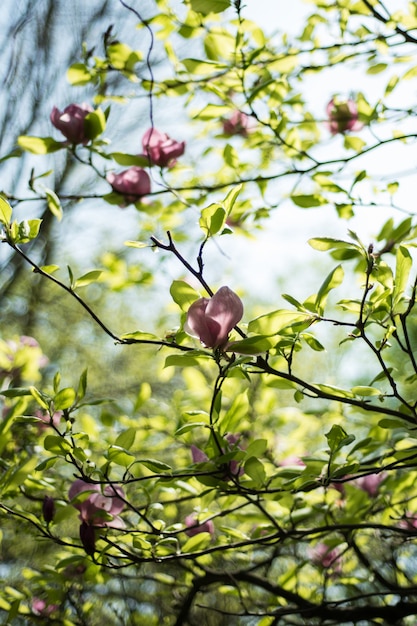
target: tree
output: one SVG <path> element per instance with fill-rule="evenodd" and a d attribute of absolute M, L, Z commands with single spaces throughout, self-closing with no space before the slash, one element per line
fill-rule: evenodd
<path fill-rule="evenodd" d="M 28 336 L 23 315 L 0 345 L 0 373 L 2 381 L 1 484 L 4 578 L 0 607 L 6 623 L 97 624 L 259 624 L 412 624 L 417 613 L 415 448 L 416 408 L 415 314 L 417 281 L 412 263 L 416 237 L 414 214 L 407 191 L 408 160 L 416 137 L 412 122 L 417 110 L 402 85 L 415 77 L 412 54 L 416 43 L 417 15 L 414 3 L 402 11 L 377 1 L 317 0 L 300 36 L 266 35 L 258 25 L 247 20 L 241 0 L 188 0 L 181 4 L 160 0 L 145 10 L 123 0 L 113 6 L 115 21 L 130 26 L 129 44 L 108 23 L 100 52 L 88 41 L 66 71 L 70 84 L 91 96 L 39 107 L 35 116 L 50 121 L 50 135 L 24 129 L 5 155 L 31 165 L 29 192 L 4 188 L 0 203 L 6 271 L 14 278 L 4 284 L 4 298 L 26 297 L 30 314 L 37 307 Z M 324 275 L 319 267 L 313 295 L 291 294 L 295 268 L 288 272 L 288 290 L 279 303 L 272 285 L 261 306 L 234 277 L 228 253 L 237 237 L 253 236 L 273 226 L 290 201 L 299 220 L 306 209 L 322 212 L 333 206 L 338 219 L 347 221 L 369 208 L 390 212 L 389 220 L 376 217 L 373 242 L 350 230 L 346 238 L 311 233 L 310 248 L 329 255 Z M 75 242 L 62 262 L 52 244 L 52 230 L 71 229 L 67 201 L 86 211 L 93 200 L 94 212 L 83 223 L 90 248 L 81 254 Z M 71 172 L 63 187 L 42 188 L 38 177 L 61 155 Z M 146 111 L 139 125 L 110 143 L 112 124 L 137 107 Z M 334 93 L 331 82 L 342 71 L 353 76 L 362 89 Z M 63 315 L 72 332 L 44 330 L 59 315 L 52 305 L 58 297 L 60 310 L 83 313 Z M 123 251 L 113 250 L 122 226 L 134 217 L 136 231 Z M 145 330 L 131 330 L 132 310 L 140 307 Z M 394 151 L 399 165 L 385 177 L 387 151 Z M 111 222 L 112 252 L 107 249 L 102 211 Z M 42 298 L 31 298 L 30 281 L 41 285 Z M 315 83 L 321 90 L 319 109 L 310 95 Z M 54 357 L 46 368 L 49 343 Z M 247 256 L 238 262 L 252 268 Z"/>

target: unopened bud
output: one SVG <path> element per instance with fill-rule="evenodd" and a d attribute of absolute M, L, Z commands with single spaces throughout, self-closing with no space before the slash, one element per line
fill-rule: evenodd
<path fill-rule="evenodd" d="M 43 515 L 45 522 L 49 524 L 53 519 L 55 511 L 55 505 L 54 500 L 51 496 L 45 495 L 42 508 Z"/>
<path fill-rule="evenodd" d="M 95 531 L 94 527 L 84 522 L 80 526 L 80 538 L 82 543 L 85 550 L 88 555 L 93 555 L 95 551 Z"/>

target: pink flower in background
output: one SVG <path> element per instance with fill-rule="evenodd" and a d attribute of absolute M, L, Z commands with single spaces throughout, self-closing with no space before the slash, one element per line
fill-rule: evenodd
<path fill-rule="evenodd" d="M 233 459 L 227 463 L 227 471 L 224 477 L 226 478 L 231 476 L 237 477 L 243 474 L 244 470 L 241 466 L 240 462 Z M 226 449 L 222 448 L 222 454 L 226 454 L 236 449 L 242 450 L 239 445 L 237 445 L 240 440 L 240 436 L 232 434 L 228 434 L 225 438 L 229 445 Z M 205 453 L 194 445 L 191 445 L 191 454 L 193 463 L 203 463 L 211 461 Z"/>
<path fill-rule="evenodd" d="M 191 514 L 185 518 L 185 524 L 187 527 L 186 534 L 190 537 L 203 532 L 208 532 L 212 537 L 214 534 L 214 525 L 212 521 L 208 520 L 205 522 L 200 524 L 197 519 L 195 515 Z"/>
<path fill-rule="evenodd" d="M 47 604 L 46 601 L 35 597 L 32 601 L 32 612 L 36 615 L 40 616 L 47 617 L 59 609 L 59 606 L 54 604 Z"/>
<path fill-rule="evenodd" d="M 52 416 L 52 421 L 51 416 L 47 413 L 40 410 L 36 410 L 34 416 L 39 419 L 41 423 L 39 426 L 40 430 L 44 430 L 50 425 L 57 427 L 58 426 L 63 415 L 63 411 L 58 411 L 54 412 Z"/>
<path fill-rule="evenodd" d="M 243 305 L 239 297 L 231 290 L 225 286 L 219 289 L 211 298 L 201 298 L 195 301 L 188 310 L 186 323 L 183 330 L 192 336 L 198 337 L 203 344 L 209 348 L 223 347 L 226 343 L 230 332 L 243 316 Z"/>
<path fill-rule="evenodd" d="M 280 461 L 279 465 L 282 466 L 295 466 L 306 467 L 306 465 L 298 456 L 294 455 L 289 455 L 291 456 L 286 457 Z"/>
<path fill-rule="evenodd" d="M 341 555 L 339 549 L 335 548 L 331 549 L 330 547 L 323 543 L 318 543 L 310 553 L 310 556 L 313 563 L 322 567 L 326 569 L 331 568 L 333 569 L 334 573 L 341 573 Z"/>
<path fill-rule="evenodd" d="M 107 179 L 114 191 L 123 195 L 125 199 L 126 203 L 135 203 L 151 191 L 151 183 L 150 178 L 146 171 L 139 167 L 134 166 L 117 174 L 111 173 L 107 174 Z"/>
<path fill-rule="evenodd" d="M 166 133 L 163 133 L 154 128 L 151 128 L 146 131 L 142 139 L 143 150 L 144 150 L 146 156 L 148 156 L 152 164 L 161 167 L 171 167 L 175 165 L 177 158 L 183 155 L 185 150 L 185 142 L 179 142 L 170 138 Z"/>
<path fill-rule="evenodd" d="M 344 101 L 340 101 L 332 97 L 326 108 L 328 119 L 327 125 L 332 135 L 353 131 L 357 131 L 363 129 L 363 123 L 358 120 L 358 109 L 356 104 L 351 98 Z"/>
<path fill-rule="evenodd" d="M 87 498 L 81 501 L 72 504 L 80 511 L 79 517 L 83 523 L 93 526 L 117 528 L 124 528 L 125 525 L 123 521 L 118 515 L 123 509 L 125 505 L 123 498 L 125 497 L 122 487 L 107 485 L 102 492 L 100 485 L 88 483 L 80 479 L 76 479 L 69 489 L 69 497 L 71 501 L 83 492 L 91 492 Z"/>
<path fill-rule="evenodd" d="M 95 110 L 88 104 L 84 103 L 80 104 L 69 104 L 61 113 L 57 107 L 53 107 L 50 117 L 52 123 L 67 139 L 70 144 L 87 144 L 90 139 L 86 136 L 85 121 L 86 116 Z"/>
<path fill-rule="evenodd" d="M 369 496 L 374 497 L 378 494 L 380 483 L 385 479 L 386 475 L 383 471 L 380 473 L 375 473 L 360 477 L 355 479 L 354 484 L 358 487 L 367 492 Z"/>
<path fill-rule="evenodd" d="M 223 133 L 229 136 L 238 135 L 246 137 L 252 125 L 252 121 L 250 117 L 246 114 L 236 109 L 229 118 L 223 120 Z"/>

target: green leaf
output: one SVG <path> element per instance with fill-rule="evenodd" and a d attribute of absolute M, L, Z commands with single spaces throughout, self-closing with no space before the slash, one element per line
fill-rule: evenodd
<path fill-rule="evenodd" d="M 144 341 L 161 341 L 160 337 L 157 336 L 153 334 L 142 331 L 134 331 L 134 332 L 123 334 L 120 339 L 126 340 L 133 339 L 131 340 Z"/>
<path fill-rule="evenodd" d="M 64 388 L 58 392 L 53 399 L 54 405 L 55 410 L 61 410 L 70 408 L 74 402 L 76 397 L 76 391 L 72 388 Z"/>
<path fill-rule="evenodd" d="M 407 248 L 400 245 L 397 250 L 396 257 L 396 269 L 394 283 L 394 287 L 392 295 L 392 303 L 393 313 L 396 314 L 400 312 L 399 308 L 404 291 L 406 288 L 410 271 L 412 266 L 412 258 Z"/>
<path fill-rule="evenodd" d="M 13 226 L 17 226 L 17 228 L 12 229 L 13 239 L 15 243 L 26 243 L 36 238 L 39 232 L 42 221 L 41 219 L 33 219 L 31 220 L 25 220 L 16 225 L 15 223 Z"/>
<path fill-rule="evenodd" d="M 294 204 L 302 208 L 311 208 L 321 206 L 327 204 L 327 200 L 322 196 L 318 194 L 292 194 L 290 197 Z"/>
<path fill-rule="evenodd" d="M 230 0 L 190 0 L 192 10 L 206 15 L 210 13 L 219 13 L 224 11 L 230 7 Z"/>
<path fill-rule="evenodd" d="M 62 149 L 66 147 L 65 142 L 56 142 L 53 138 L 49 137 L 44 138 L 31 136 L 20 136 L 17 141 L 18 145 L 25 150 L 32 153 L 37 154 L 46 154 L 55 152 Z"/>
<path fill-rule="evenodd" d="M 249 322 L 248 329 L 249 333 L 254 333 L 265 336 L 271 336 L 277 334 L 286 328 L 299 324 L 305 324 L 308 326 L 315 318 L 309 314 L 286 310 L 277 310 L 261 316 Z"/>
<path fill-rule="evenodd" d="M 192 423 L 188 423 L 182 426 L 176 430 L 175 435 L 178 436 L 182 435 L 190 431 L 200 427 L 206 427 L 207 425 L 206 423 L 202 422 L 194 422 Z"/>
<path fill-rule="evenodd" d="M 107 55 L 111 64 L 115 69 L 128 71 L 132 71 L 136 63 L 141 60 L 142 56 L 138 51 L 134 51 L 126 44 L 118 42 L 119 43 L 114 43 L 107 46 Z"/>
<path fill-rule="evenodd" d="M 133 445 L 135 441 L 137 430 L 131 427 L 119 434 L 115 441 L 115 445 L 120 447 L 126 450 L 130 450 Z"/>
<path fill-rule="evenodd" d="M 265 469 L 263 463 L 253 456 L 246 461 L 244 465 L 245 473 L 251 478 L 253 482 L 255 487 L 261 487 L 264 483 L 266 478 L 266 474 Z"/>
<path fill-rule="evenodd" d="M 64 456 L 70 452 L 72 452 L 72 448 L 70 444 L 62 437 L 55 435 L 47 435 L 44 440 L 44 448 L 48 451 L 60 456 Z"/>
<path fill-rule="evenodd" d="M 30 393 L 37 403 L 43 408 L 47 410 L 49 409 L 49 402 L 50 398 L 44 394 L 34 387 L 33 386 L 29 388 Z"/>
<path fill-rule="evenodd" d="M 184 281 L 178 280 L 174 280 L 170 288 L 170 293 L 175 303 L 184 311 L 188 310 L 189 306 L 196 300 L 200 297 L 197 291 Z"/>
<path fill-rule="evenodd" d="M 207 353 L 200 352 L 199 354 L 194 351 L 192 353 L 178 354 L 169 355 L 165 361 L 165 368 L 173 366 L 184 367 L 197 367 L 201 365 L 202 359 L 213 358 L 212 356 Z"/>
<path fill-rule="evenodd" d="M 361 254 L 362 250 L 360 246 L 356 244 L 342 240 L 335 239 L 327 237 L 319 237 L 317 238 L 312 238 L 308 240 L 309 245 L 313 248 L 320 251 L 337 250 L 351 250 Z"/>
<path fill-rule="evenodd" d="M 362 149 L 366 146 L 366 142 L 359 137 L 352 136 L 348 135 L 345 135 L 344 140 L 344 147 L 347 149 L 351 149 L 358 153 L 362 151 Z"/>
<path fill-rule="evenodd" d="M 84 398 L 86 392 L 87 386 L 87 369 L 85 369 L 82 373 L 80 377 L 76 395 L 78 400 L 80 400 Z"/>
<path fill-rule="evenodd" d="M 103 272 L 101 271 L 103 270 L 92 270 L 81 276 L 80 278 L 76 279 L 73 285 L 73 288 L 77 288 L 86 286 L 94 282 L 96 282 Z"/>
<path fill-rule="evenodd" d="M 110 447 L 107 453 L 107 456 L 110 462 L 111 462 L 126 468 L 130 466 L 135 460 L 134 456 L 130 454 L 122 448 L 118 446 L 110 446 Z"/>
<path fill-rule="evenodd" d="M 114 152 L 107 155 L 119 164 L 125 166 L 130 166 L 149 167 L 149 158 L 144 155 L 133 155 L 125 153 L 119 152 Z"/>
<path fill-rule="evenodd" d="M 341 265 L 339 265 L 328 275 L 319 290 L 316 298 L 315 305 L 320 315 L 322 315 L 324 311 L 324 308 L 329 292 L 333 289 L 337 287 L 342 283 L 344 276 L 344 271 Z"/>
<path fill-rule="evenodd" d="M 206 232 L 206 236 L 207 238 L 214 235 L 223 229 L 226 219 L 226 213 L 224 208 L 218 203 L 215 203 L 202 210 L 200 219 L 199 224 L 202 230 Z"/>
<path fill-rule="evenodd" d="M 184 544 L 181 549 L 182 553 L 190 553 L 201 550 L 209 546 L 212 540 L 211 534 L 208 532 L 200 532 L 193 536 L 188 539 Z"/>
<path fill-rule="evenodd" d="M 88 113 L 84 120 L 85 135 L 91 140 L 102 134 L 106 127 L 106 118 L 104 113 L 101 109 L 97 109 L 89 113 Z"/>
<path fill-rule="evenodd" d="M 62 207 L 58 196 L 52 189 L 45 188 L 44 190 L 46 195 L 48 208 L 55 217 L 60 221 L 61 221 L 63 214 Z"/>
<path fill-rule="evenodd" d="M 220 119 L 224 116 L 230 114 L 231 108 L 226 105 L 222 105 L 208 104 L 198 113 L 194 117 L 194 119 L 198 119 L 203 121 L 208 120 L 216 119 Z"/>
<path fill-rule="evenodd" d="M 6 199 L 0 193 L 0 223 L 2 223 L 7 226 L 10 223 L 12 214 L 12 208 Z"/>
<path fill-rule="evenodd" d="M 258 336 L 249 337 L 240 341 L 232 342 L 228 345 L 227 350 L 233 352 L 235 352 L 239 354 L 252 355 L 260 354 L 265 352 L 272 348 L 276 344 L 276 340 L 274 338 L 261 335 L 256 335 Z"/>
<path fill-rule="evenodd" d="M 137 461 L 139 463 L 144 465 L 149 469 L 152 471 L 157 472 L 164 472 L 169 471 L 169 473 L 172 469 L 171 466 L 170 466 L 165 463 L 158 460 L 146 458 L 147 459 L 141 459 Z"/>
<path fill-rule="evenodd" d="M 378 396 L 382 395 L 382 392 L 378 389 L 373 387 L 367 386 L 356 386 L 351 389 L 351 390 L 353 394 L 360 396 Z"/>
<path fill-rule="evenodd" d="M 79 86 L 84 85 L 88 83 L 93 79 L 94 75 L 86 65 L 81 63 L 74 63 L 67 71 L 67 79 L 69 83 L 75 86 Z"/>
<path fill-rule="evenodd" d="M 330 431 L 325 435 L 327 439 L 328 443 L 330 449 L 333 454 L 340 450 L 343 447 L 353 442 L 355 438 L 353 435 L 348 435 L 346 431 L 339 425 L 333 425 Z"/>

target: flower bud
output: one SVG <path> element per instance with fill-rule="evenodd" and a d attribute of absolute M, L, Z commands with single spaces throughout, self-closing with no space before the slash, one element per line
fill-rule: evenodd
<path fill-rule="evenodd" d="M 188 310 L 186 323 L 184 327 L 185 332 L 200 339 L 201 343 L 210 348 L 222 347 L 226 344 L 230 332 L 243 316 L 243 305 L 239 297 L 231 290 L 226 286 L 219 289 L 210 299 L 206 298 L 201 298 L 195 301 Z"/>
<path fill-rule="evenodd" d="M 57 109 L 57 107 L 53 107 L 50 117 L 52 123 L 67 139 L 70 144 L 87 144 L 89 139 L 86 135 L 85 120 L 86 116 L 95 110 L 89 105 L 84 103 L 80 105 L 76 104 L 71 104 L 65 108 L 62 112 Z"/>
<path fill-rule="evenodd" d="M 170 167 L 174 166 L 178 157 L 184 155 L 185 146 L 185 142 L 179 142 L 170 138 L 167 134 L 161 132 L 154 128 L 151 128 L 145 132 L 142 141 L 143 149 L 146 155 L 150 160 L 152 164 L 161 167 Z"/>
<path fill-rule="evenodd" d="M 191 514 L 185 518 L 185 525 L 187 526 L 187 530 L 185 532 L 187 536 L 191 537 L 197 534 L 204 532 L 208 532 L 212 537 L 214 534 L 214 525 L 212 521 L 208 520 L 205 522 L 200 524 L 195 516 Z"/>
<path fill-rule="evenodd" d="M 55 505 L 54 500 L 51 496 L 45 495 L 43 502 L 42 510 L 44 519 L 47 524 L 49 524 L 53 519 L 55 511 Z"/>
<path fill-rule="evenodd" d="M 107 179 L 114 191 L 123 195 L 126 202 L 126 204 L 135 203 L 151 191 L 151 183 L 149 175 L 143 169 L 136 166 L 132 167 L 117 174 L 111 173 L 107 174 Z"/>
<path fill-rule="evenodd" d="M 94 527 L 83 521 L 80 527 L 80 539 L 87 555 L 93 555 L 95 551 L 95 531 Z"/>

